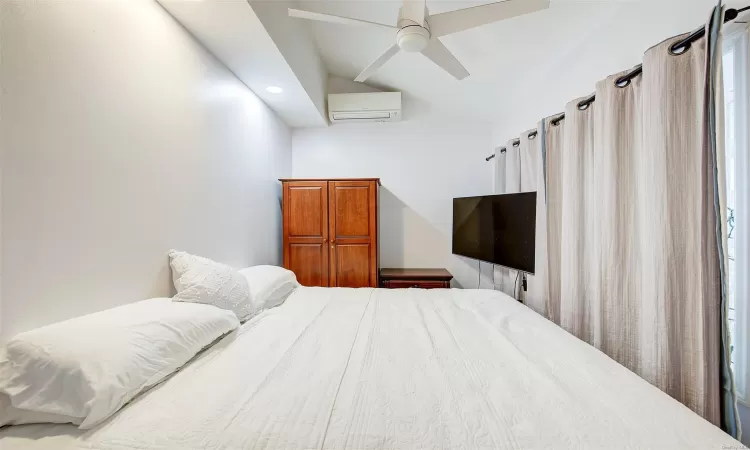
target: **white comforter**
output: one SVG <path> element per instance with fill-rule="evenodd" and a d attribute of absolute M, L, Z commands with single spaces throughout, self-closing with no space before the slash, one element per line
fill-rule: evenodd
<path fill-rule="evenodd" d="M 265 312 L 204 353 L 172 378 L 139 398 L 102 426 L 85 434 L 70 426 L 15 426 L 0 433 L 0 449 L 96 449 L 119 450 L 150 449 L 173 450 L 214 449 L 434 449 L 514 449 L 587 448 L 716 449 L 739 443 L 610 359 L 503 294 L 492 291 L 442 290 L 396 290 L 300 288 L 281 306 Z"/>

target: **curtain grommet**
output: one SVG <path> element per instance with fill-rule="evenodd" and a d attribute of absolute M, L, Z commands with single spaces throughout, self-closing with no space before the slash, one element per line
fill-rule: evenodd
<path fill-rule="evenodd" d="M 630 85 L 632 81 L 632 79 L 628 77 L 623 77 L 616 80 L 615 81 L 615 86 L 622 89 Z"/>
<path fill-rule="evenodd" d="M 673 56 L 679 56 L 684 54 L 691 48 L 691 44 L 688 40 L 688 42 L 678 42 L 669 47 L 669 54 Z"/>

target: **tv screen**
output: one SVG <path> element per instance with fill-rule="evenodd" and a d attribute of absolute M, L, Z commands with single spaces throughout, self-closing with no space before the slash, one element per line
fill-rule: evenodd
<path fill-rule="evenodd" d="M 535 268 L 536 192 L 527 193 L 509 194 L 478 197 L 458 198 L 453 199 L 453 230 L 452 253 L 533 274 Z"/>

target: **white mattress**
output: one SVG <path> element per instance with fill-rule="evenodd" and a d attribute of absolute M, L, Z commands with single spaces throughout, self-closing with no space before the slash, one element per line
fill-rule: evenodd
<path fill-rule="evenodd" d="M 300 288 L 281 306 L 263 313 L 215 346 L 163 384 L 141 396 L 100 428 L 83 433 L 71 426 L 14 426 L 0 433 L 0 449 L 45 450 L 88 449 L 113 450 L 153 449 L 170 450 L 215 449 L 404 449 L 449 448 L 515 449 L 650 448 L 706 449 L 739 444 L 723 432 L 610 359 L 499 292 L 459 290 L 396 290 Z"/>

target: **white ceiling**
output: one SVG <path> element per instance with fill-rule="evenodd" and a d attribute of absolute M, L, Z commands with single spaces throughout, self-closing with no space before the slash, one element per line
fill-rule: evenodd
<path fill-rule="evenodd" d="M 541 92 L 556 99 L 550 103 L 561 109 L 568 100 L 593 90 L 596 80 L 637 64 L 647 48 L 674 34 L 691 30 L 706 20 L 715 0 L 581 1 L 554 0 L 548 10 L 481 27 L 441 38 L 445 45 L 456 55 L 472 75 L 458 82 L 419 54 L 400 53 L 367 82 L 382 88 L 404 91 L 436 114 L 495 123 L 518 115 L 517 109 L 527 101 L 537 102 L 533 107 L 538 118 L 545 113 L 536 100 Z M 395 34 L 385 30 L 314 22 L 313 30 L 320 53 L 331 74 L 353 78 L 395 40 Z M 316 11 L 395 24 L 400 2 L 384 0 L 318 0 L 300 2 L 301 7 Z M 426 0 L 431 14 L 491 2 Z"/>
<path fill-rule="evenodd" d="M 492 24 L 441 38 L 472 75 L 458 82 L 420 54 L 399 53 L 367 82 L 378 89 L 403 91 L 405 95 L 405 119 L 409 119 L 409 108 L 434 117 L 488 123 L 510 133 L 533 127 L 539 118 L 561 111 L 568 101 L 592 92 L 596 81 L 639 63 L 645 50 L 666 38 L 692 30 L 705 22 L 716 0 L 552 0 L 549 10 Z M 299 127 L 325 125 L 320 82 L 317 78 L 305 79 L 304 68 L 324 63 L 320 70 L 335 76 L 352 79 L 395 41 L 395 33 L 388 30 L 315 22 L 285 17 L 286 7 L 292 7 L 395 24 L 401 0 L 158 0 L 181 22 L 292 126 Z M 492 2 L 465 0 L 426 0 L 430 13 L 438 13 Z M 261 13 L 261 8 L 275 8 L 274 19 L 261 21 L 263 14 L 240 15 L 222 3 L 253 5 L 248 11 Z M 283 98 L 268 96 L 262 87 L 275 81 L 287 88 Z M 731 6 L 744 6 L 743 0 L 729 0 Z"/>

